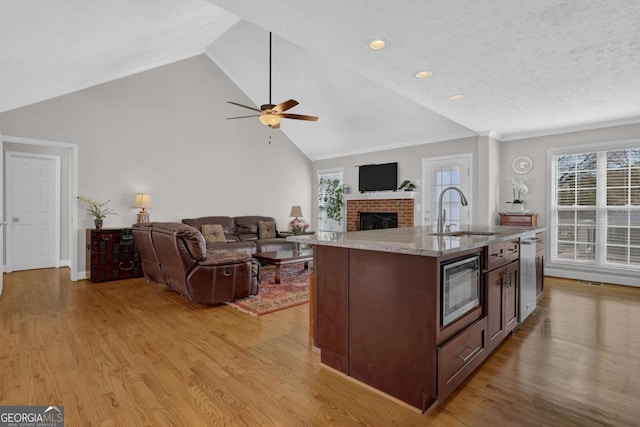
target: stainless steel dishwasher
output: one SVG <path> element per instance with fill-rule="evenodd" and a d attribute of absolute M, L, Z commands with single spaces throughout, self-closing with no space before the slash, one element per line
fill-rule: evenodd
<path fill-rule="evenodd" d="M 523 322 L 536 308 L 537 295 L 536 288 L 536 269 L 535 265 L 536 245 L 540 239 L 536 238 L 536 234 L 533 231 L 528 233 L 520 238 L 520 275 L 519 304 L 518 321 Z"/>

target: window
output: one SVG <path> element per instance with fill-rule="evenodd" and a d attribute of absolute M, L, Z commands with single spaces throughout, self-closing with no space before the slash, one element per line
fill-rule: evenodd
<path fill-rule="evenodd" d="M 317 217 L 319 231 L 343 231 L 345 222 L 344 219 L 344 206 L 342 198 L 343 190 L 343 170 L 325 170 L 317 172 L 318 217 Z"/>
<path fill-rule="evenodd" d="M 622 148 L 602 151 L 563 154 L 552 156 L 552 171 L 551 230 L 555 238 L 552 247 L 551 258 L 556 262 L 640 270 L 640 148 Z"/>

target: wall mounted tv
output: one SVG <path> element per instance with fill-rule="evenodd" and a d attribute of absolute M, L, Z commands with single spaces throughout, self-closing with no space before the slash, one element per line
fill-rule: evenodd
<path fill-rule="evenodd" d="M 376 191 L 383 191 L 396 190 L 398 185 L 397 180 L 397 162 L 392 163 L 363 165 L 359 166 L 359 192 Z"/>

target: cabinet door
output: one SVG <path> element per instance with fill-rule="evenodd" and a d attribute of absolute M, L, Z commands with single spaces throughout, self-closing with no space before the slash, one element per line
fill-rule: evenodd
<path fill-rule="evenodd" d="M 487 285 L 487 337 L 488 341 L 487 348 L 490 353 L 505 337 L 503 325 L 503 289 L 504 269 L 501 268 L 485 274 L 485 281 Z"/>
<path fill-rule="evenodd" d="M 348 249 L 323 246 L 315 246 L 314 251 L 315 296 L 314 303 L 314 335 L 315 345 L 321 349 L 321 362 L 344 373 L 348 373 L 348 361 L 347 357 L 348 345 L 348 332 L 347 328 L 348 316 Z"/>
<path fill-rule="evenodd" d="M 518 310 L 518 298 L 519 276 L 519 262 L 514 262 L 504 267 L 503 303 L 504 310 L 503 313 L 503 323 L 505 336 L 509 334 L 518 324 L 517 316 Z"/>

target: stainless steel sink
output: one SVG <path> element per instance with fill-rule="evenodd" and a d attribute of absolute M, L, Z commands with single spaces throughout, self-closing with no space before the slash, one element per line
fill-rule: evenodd
<path fill-rule="evenodd" d="M 462 237 L 485 236 L 491 236 L 498 235 L 501 233 L 495 232 L 469 231 L 452 231 L 454 232 L 430 233 L 427 235 L 436 236 Z"/>

